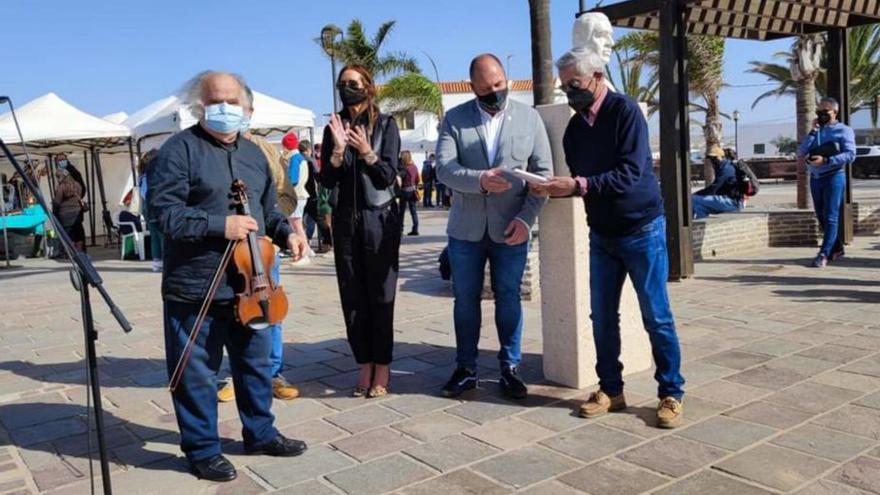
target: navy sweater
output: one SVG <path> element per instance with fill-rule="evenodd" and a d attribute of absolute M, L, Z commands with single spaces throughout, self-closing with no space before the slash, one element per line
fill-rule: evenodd
<path fill-rule="evenodd" d="M 197 124 L 172 136 L 162 147 L 148 170 L 148 182 L 150 186 L 149 217 L 164 235 L 164 268 L 162 290 L 164 299 L 192 303 L 202 302 L 228 243 L 224 236 L 226 217 L 236 213 L 231 204 L 230 193 L 233 174 L 245 182 L 251 215 L 258 223 L 260 235 L 269 235 L 277 245 L 285 247 L 291 230 L 286 218 L 277 208 L 275 187 L 266 157 L 256 145 L 241 137 L 231 144 L 220 143 Z M 234 296 L 234 266 L 231 262 L 214 298 L 218 302 L 230 302 Z"/>
<path fill-rule="evenodd" d="M 573 176 L 586 177 L 589 188 L 584 199 L 586 207 L 588 223 L 592 231 L 604 237 L 618 238 L 634 234 L 642 227 L 663 214 L 663 204 L 658 183 L 653 171 L 647 124 L 639 105 L 629 97 L 608 91 L 598 113 L 594 126 L 590 126 L 581 114 L 573 115 L 564 134 L 563 143 L 567 164 Z"/>

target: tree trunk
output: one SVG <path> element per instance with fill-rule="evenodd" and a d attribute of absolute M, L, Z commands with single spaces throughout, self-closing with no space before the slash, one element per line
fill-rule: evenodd
<path fill-rule="evenodd" d="M 797 81 L 796 90 L 797 128 L 797 141 L 801 144 L 812 128 L 812 123 L 816 109 L 816 89 L 815 84 L 816 76 L 815 74 L 802 77 Z M 797 208 L 810 209 L 809 178 L 804 158 L 798 158 L 797 167 Z"/>
<path fill-rule="evenodd" d="M 550 6 L 550 0 L 529 0 L 530 21 L 531 25 L 533 95 L 534 105 L 548 104 L 553 103 L 553 63 L 551 47 Z"/>
<path fill-rule="evenodd" d="M 716 146 L 721 146 L 721 133 L 722 127 L 718 104 L 718 93 L 704 95 L 707 107 L 705 123 L 703 128 L 706 147 L 704 157 L 704 174 L 706 185 L 711 184 L 714 180 L 714 169 L 707 155 L 710 149 Z"/>

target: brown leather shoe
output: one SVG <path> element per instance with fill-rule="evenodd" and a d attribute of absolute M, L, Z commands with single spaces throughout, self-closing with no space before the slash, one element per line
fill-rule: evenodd
<path fill-rule="evenodd" d="M 299 390 L 294 386 L 288 383 L 286 379 L 280 375 L 272 378 L 273 394 L 274 397 L 281 400 L 291 400 L 297 398 L 299 395 Z"/>
<path fill-rule="evenodd" d="M 622 410 L 627 407 L 624 394 L 622 393 L 616 396 L 612 397 L 601 390 L 591 393 L 587 401 L 582 404 L 579 409 L 579 416 L 585 418 L 593 418 L 611 412 Z"/>
<path fill-rule="evenodd" d="M 662 399 L 658 405 L 657 410 L 657 424 L 659 428 L 670 429 L 680 426 L 683 418 L 683 403 L 671 396 Z"/>

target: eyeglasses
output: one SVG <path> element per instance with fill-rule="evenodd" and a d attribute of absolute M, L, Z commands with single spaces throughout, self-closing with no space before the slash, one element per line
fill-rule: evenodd
<path fill-rule="evenodd" d="M 582 86 L 581 80 L 575 79 L 565 84 L 560 84 L 559 88 L 562 92 L 567 93 L 574 89 L 580 89 Z"/>
<path fill-rule="evenodd" d="M 347 88 L 357 90 L 362 89 L 360 83 L 354 80 L 348 80 L 346 81 L 339 81 L 336 86 L 337 90 L 342 90 L 347 87 Z"/>
<path fill-rule="evenodd" d="M 827 110 L 817 110 L 816 113 L 817 116 L 830 115 L 831 111 Z"/>

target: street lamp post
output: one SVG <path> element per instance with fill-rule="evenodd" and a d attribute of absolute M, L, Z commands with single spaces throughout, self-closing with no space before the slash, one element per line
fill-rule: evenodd
<path fill-rule="evenodd" d="M 737 154 L 738 157 L 739 155 L 738 142 L 738 122 L 740 115 L 739 111 L 738 110 L 734 110 L 733 114 L 733 118 L 735 125 L 735 139 L 734 148 Z"/>
<path fill-rule="evenodd" d="M 333 112 L 338 114 L 339 106 L 335 87 L 336 69 L 336 62 L 334 45 L 336 37 L 342 35 L 342 31 L 337 25 L 330 24 L 322 28 L 320 37 L 322 49 L 331 58 L 331 80 L 333 104 Z"/>

